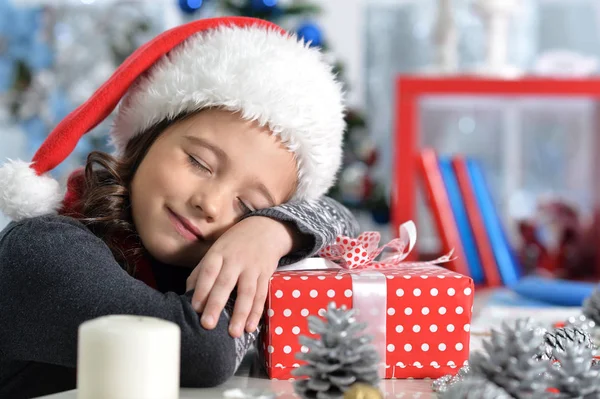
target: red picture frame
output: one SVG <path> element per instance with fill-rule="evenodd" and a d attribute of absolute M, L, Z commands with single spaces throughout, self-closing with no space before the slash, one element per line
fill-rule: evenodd
<path fill-rule="evenodd" d="M 392 230 L 397 236 L 399 225 L 408 220 L 416 220 L 416 199 L 420 128 L 419 123 L 419 101 L 428 95 L 443 96 L 480 96 L 519 97 L 529 96 L 538 97 L 575 97 L 596 99 L 600 98 L 600 79 L 556 79 L 527 77 L 513 80 L 493 79 L 474 77 L 428 77 L 412 75 L 400 75 L 396 82 L 395 99 L 394 144 L 393 169 L 390 212 Z M 409 256 L 409 260 L 416 260 L 418 255 L 414 250 Z M 597 169 L 600 169 L 600 161 Z"/>

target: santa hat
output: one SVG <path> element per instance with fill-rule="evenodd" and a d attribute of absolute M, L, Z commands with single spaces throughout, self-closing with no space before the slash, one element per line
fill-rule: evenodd
<path fill-rule="evenodd" d="M 244 119 L 257 121 L 277 135 L 295 155 L 298 169 L 298 185 L 294 199 L 314 199 L 324 194 L 332 186 L 341 163 L 341 148 L 344 127 L 342 89 L 321 53 L 275 25 L 266 21 L 241 17 L 229 17 L 194 21 L 163 33 L 134 52 L 90 98 L 65 118 L 50 134 L 30 162 L 10 161 L 0 168 L 0 210 L 14 220 L 54 213 L 60 208 L 63 197 L 61 186 L 47 174 L 71 153 L 80 138 L 106 118 L 120 102 L 111 133 L 111 139 L 119 155 L 124 150 L 129 140 L 160 121 L 208 107 L 217 107 L 239 113 Z"/>

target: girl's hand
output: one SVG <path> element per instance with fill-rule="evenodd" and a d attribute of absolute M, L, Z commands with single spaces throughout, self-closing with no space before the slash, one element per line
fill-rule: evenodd
<path fill-rule="evenodd" d="M 196 288 L 191 302 L 197 312 L 202 313 L 201 324 L 205 329 L 213 329 L 233 290 L 237 284 L 237 296 L 228 332 L 234 337 L 240 337 L 244 331 L 251 332 L 255 331 L 262 315 L 270 278 L 276 269 L 281 258 L 292 251 L 293 243 L 293 232 L 290 227 L 278 221 L 269 218 L 256 216 L 244 219 L 225 232 L 212 246 L 188 278 L 186 286 L 187 290 Z"/>

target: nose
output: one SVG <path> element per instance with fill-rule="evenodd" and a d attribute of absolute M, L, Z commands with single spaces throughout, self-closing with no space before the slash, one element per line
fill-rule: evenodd
<path fill-rule="evenodd" d="M 219 220 L 219 216 L 222 212 L 223 206 L 223 195 L 217 190 L 208 189 L 197 192 L 191 198 L 192 207 L 201 212 L 201 216 L 211 223 L 213 223 Z"/>

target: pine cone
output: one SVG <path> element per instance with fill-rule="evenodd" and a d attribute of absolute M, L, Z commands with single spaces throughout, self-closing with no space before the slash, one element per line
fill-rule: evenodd
<path fill-rule="evenodd" d="M 565 352 L 566 343 L 571 342 L 577 345 L 581 345 L 587 348 L 596 349 L 591 337 L 585 330 L 577 327 L 565 327 L 563 328 L 558 328 L 552 331 L 546 332 L 544 335 L 545 348 L 541 358 L 546 359 L 553 359 L 553 351 Z"/>
<path fill-rule="evenodd" d="M 514 326 L 510 326 L 503 322 L 502 331 L 492 330 L 491 340 L 482 342 L 486 353 L 476 352 L 471 356 L 469 363 L 474 376 L 480 376 L 501 387 L 509 394 L 517 398 L 524 398 L 539 392 L 544 392 L 547 386 L 541 377 L 547 367 L 548 362 L 541 362 L 535 358 L 543 351 L 543 339 L 541 330 L 528 318 L 517 320 Z"/>
<path fill-rule="evenodd" d="M 595 288 L 591 295 L 587 297 L 584 301 L 582 309 L 582 313 L 588 318 L 594 321 L 596 325 L 600 325 L 600 288 Z"/>
<path fill-rule="evenodd" d="M 444 392 L 438 395 L 440 399 L 510 399 L 512 398 L 506 391 L 482 377 L 470 377 L 462 381 L 452 385 Z"/>
<path fill-rule="evenodd" d="M 551 355 L 559 362 L 550 365 L 547 370 L 547 377 L 549 385 L 559 393 L 548 394 L 546 398 L 558 398 L 563 399 L 570 398 L 593 399 L 600 398 L 600 371 L 592 368 L 592 361 L 596 350 L 573 341 L 565 341 L 562 350 L 556 348 Z"/>
<path fill-rule="evenodd" d="M 379 382 L 379 356 L 375 348 L 371 343 L 373 337 L 366 335 L 359 335 L 366 326 L 366 323 L 357 323 L 354 317 L 355 310 L 346 310 L 344 305 L 339 310 L 333 302 L 328 305 L 328 310 L 324 315 L 326 322 L 315 316 L 308 316 L 309 329 L 320 336 L 320 339 L 314 339 L 304 336 L 299 337 L 300 343 L 309 348 L 309 353 L 297 353 L 296 358 L 306 361 L 307 365 L 301 366 L 291 373 L 296 376 L 304 376 L 309 378 L 296 381 L 294 385 L 296 393 L 302 397 L 307 398 L 327 399 L 342 398 L 344 393 L 355 383 L 363 383 L 375 385 Z"/>

